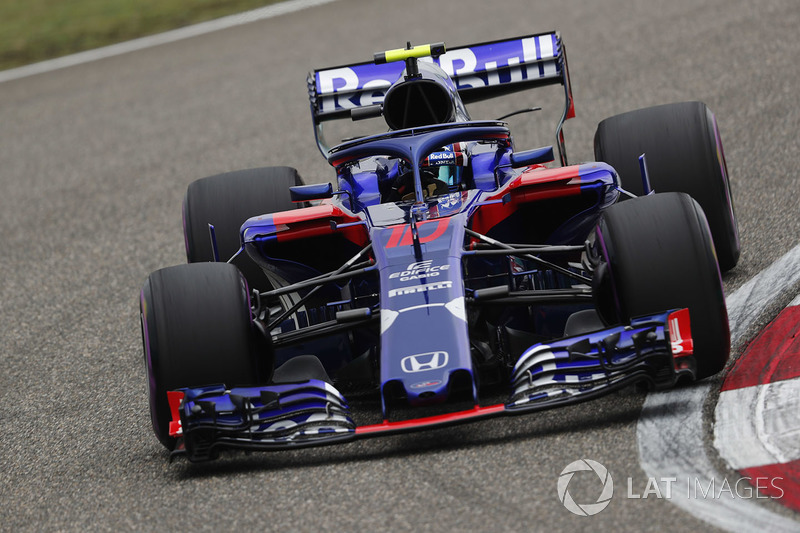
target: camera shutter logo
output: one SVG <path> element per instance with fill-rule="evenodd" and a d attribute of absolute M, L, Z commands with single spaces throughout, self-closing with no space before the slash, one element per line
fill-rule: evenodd
<path fill-rule="evenodd" d="M 613 495 L 613 480 L 607 469 L 601 464 L 595 461 L 588 459 L 581 459 L 567 465 L 561 473 L 558 480 L 557 489 L 559 499 L 566 509 L 575 514 L 581 516 L 591 516 L 597 514 L 606 508 L 609 504 Z M 593 471 L 597 476 L 602 484 L 602 492 L 595 503 L 591 503 L 579 504 L 574 501 L 568 490 L 568 486 L 575 473 L 580 471 Z"/>

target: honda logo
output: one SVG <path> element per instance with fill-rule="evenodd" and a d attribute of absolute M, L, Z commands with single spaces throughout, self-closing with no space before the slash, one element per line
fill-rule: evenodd
<path fill-rule="evenodd" d="M 437 351 L 413 355 L 404 357 L 401 362 L 401 368 L 406 373 L 413 373 L 438 369 L 446 366 L 449 358 L 448 353 L 443 351 Z"/>

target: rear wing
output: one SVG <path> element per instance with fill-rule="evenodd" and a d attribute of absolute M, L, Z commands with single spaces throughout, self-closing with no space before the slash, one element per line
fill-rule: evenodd
<path fill-rule="evenodd" d="M 562 164 L 566 164 L 563 143 L 562 127 L 565 120 L 574 116 L 574 109 L 568 71 L 565 47 L 558 31 L 452 48 L 437 58 L 423 57 L 419 60 L 436 62 L 453 80 L 463 102 L 469 103 L 523 90 L 560 83 L 565 88 L 565 108 L 556 133 L 562 157 Z M 400 78 L 405 67 L 402 61 L 381 64 L 366 62 L 316 70 L 308 75 L 308 89 L 312 116 L 319 148 L 325 156 L 329 149 L 322 133 L 322 125 L 325 121 L 350 118 L 351 110 L 383 103 L 384 94 L 392 84 Z"/>

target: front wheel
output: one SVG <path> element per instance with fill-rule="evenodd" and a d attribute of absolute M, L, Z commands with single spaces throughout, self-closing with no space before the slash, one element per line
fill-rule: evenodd
<path fill-rule="evenodd" d="M 272 352 L 270 341 L 258 332 L 252 323 L 246 282 L 237 268 L 226 263 L 196 263 L 165 268 L 152 273 L 143 286 L 140 297 L 141 320 L 144 354 L 149 383 L 151 417 L 154 431 L 160 442 L 169 449 L 174 448 L 176 440 L 169 436 L 170 409 L 167 400 L 167 392 L 178 388 L 222 384 L 229 386 L 254 385 L 266 382 L 272 367 Z"/>
<path fill-rule="evenodd" d="M 709 229 L 702 209 L 691 197 L 682 193 L 663 193 L 637 198 L 614 205 L 604 212 L 593 237 L 594 247 L 601 259 L 595 282 L 598 308 L 607 323 L 625 322 L 634 317 L 657 313 L 677 308 L 689 308 L 697 365 L 697 378 L 701 379 L 715 374 L 724 368 L 730 349 L 730 333 L 722 284 Z"/>
<path fill-rule="evenodd" d="M 219 259 L 226 262 L 240 247 L 240 227 L 250 217 L 294 209 L 302 206 L 291 201 L 289 187 L 304 184 L 297 171 L 290 167 L 265 167 L 230 172 L 197 180 L 189 185 L 183 203 L 183 222 L 187 259 L 189 263 L 214 261 L 208 225 L 213 224 L 215 230 Z M 263 291 L 272 288 L 263 271 L 247 254 L 240 254 L 233 262 L 241 270 L 250 285 Z"/>
<path fill-rule="evenodd" d="M 699 203 L 707 217 L 721 270 L 726 271 L 736 266 L 740 253 L 739 236 L 723 148 L 715 116 L 703 102 L 683 102 L 647 108 L 621 114 L 602 121 L 597 128 L 594 141 L 596 158 L 611 165 L 619 174 L 622 188 L 641 196 L 643 189 L 638 159 L 642 153 L 646 155 L 650 184 L 657 193 L 670 192 L 685 192 Z"/>

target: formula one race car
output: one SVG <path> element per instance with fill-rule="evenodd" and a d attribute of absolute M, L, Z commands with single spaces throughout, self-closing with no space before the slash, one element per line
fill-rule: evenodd
<path fill-rule="evenodd" d="M 141 318 L 154 433 L 167 448 L 195 462 L 215 458 L 221 448 L 272 450 L 324 444 L 537 411 L 590 399 L 636 383 L 658 389 L 716 374 L 728 361 L 730 338 L 720 272 L 737 264 L 739 243 L 722 146 L 714 115 L 700 102 L 672 104 L 630 112 L 602 121 L 595 136 L 596 162 L 568 165 L 562 128 L 574 111 L 565 47 L 558 33 L 552 32 L 446 50 L 442 43 L 376 53 L 374 61 L 314 71 L 307 80 L 317 145 L 336 172 L 336 182 L 304 185 L 293 168 L 259 168 L 214 176 L 191 183 L 184 200 L 183 219 L 188 264 L 152 272 L 141 290 Z M 501 120 L 471 120 L 465 104 L 543 85 L 563 86 L 565 103 L 553 146 L 517 151 L 506 123 Z M 329 121 L 383 116 L 389 130 L 328 147 L 322 127 Z"/>

